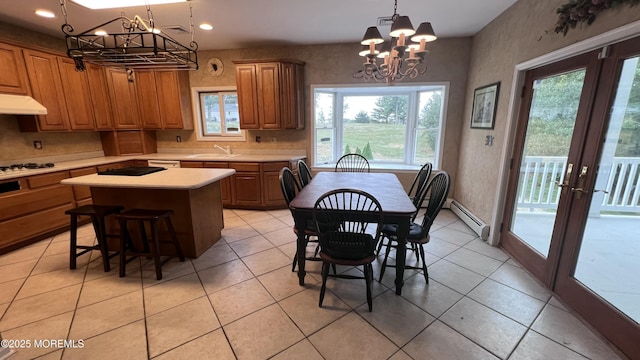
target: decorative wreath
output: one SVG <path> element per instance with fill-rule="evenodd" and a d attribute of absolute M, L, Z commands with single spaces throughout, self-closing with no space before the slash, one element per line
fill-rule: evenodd
<path fill-rule="evenodd" d="M 562 33 L 566 35 L 569 29 L 575 28 L 577 24 L 586 22 L 588 26 L 595 21 L 596 15 L 607 9 L 613 8 L 625 4 L 632 6 L 638 5 L 640 0 L 571 0 L 556 10 L 559 17 L 554 29 L 555 33 Z"/>

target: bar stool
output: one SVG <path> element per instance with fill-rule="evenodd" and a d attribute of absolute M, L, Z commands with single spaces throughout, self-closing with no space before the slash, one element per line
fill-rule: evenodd
<path fill-rule="evenodd" d="M 126 264 L 137 257 L 152 257 L 155 264 L 156 276 L 157 280 L 162 280 L 162 275 L 161 266 L 173 257 L 168 257 L 162 262 L 159 254 L 161 243 L 173 244 L 180 261 L 184 261 L 185 259 L 174 228 L 170 218 L 174 210 L 132 209 L 116 215 L 119 222 L 121 231 L 120 242 L 120 271 L 119 276 L 124 278 L 126 271 Z M 138 223 L 140 235 L 144 248 L 143 252 L 135 250 L 127 225 L 127 221 L 134 221 Z M 159 240 L 157 228 L 157 222 L 163 218 L 172 240 Z M 145 227 L 145 222 L 148 222 L 152 238 L 148 238 Z M 127 255 L 134 256 L 127 260 Z"/>
<path fill-rule="evenodd" d="M 100 250 L 103 259 L 104 271 L 106 272 L 110 271 L 110 259 L 107 240 L 108 237 L 117 237 L 117 235 L 106 234 L 105 217 L 109 215 L 116 214 L 123 210 L 122 206 L 85 205 L 65 211 L 66 214 L 71 216 L 70 229 L 70 269 L 76 269 L 76 258 L 92 250 Z M 92 246 L 77 244 L 78 216 L 90 216 L 96 236 L 97 244 Z M 78 249 L 84 250 L 78 253 Z"/>

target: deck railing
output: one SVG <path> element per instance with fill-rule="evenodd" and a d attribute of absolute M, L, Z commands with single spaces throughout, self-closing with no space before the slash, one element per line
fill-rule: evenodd
<path fill-rule="evenodd" d="M 522 189 L 518 195 L 518 207 L 522 209 L 535 209 L 556 208 L 560 195 L 560 188 L 557 184 L 562 182 L 566 167 L 566 158 L 562 157 L 538 156 L 528 156 L 522 161 L 520 179 Z M 599 169 L 600 175 L 607 175 L 606 183 L 601 176 L 596 186 L 597 196 L 603 198 L 598 209 L 591 208 L 591 213 L 602 211 L 640 213 L 640 157 L 614 157 L 610 165 L 603 166 Z"/>

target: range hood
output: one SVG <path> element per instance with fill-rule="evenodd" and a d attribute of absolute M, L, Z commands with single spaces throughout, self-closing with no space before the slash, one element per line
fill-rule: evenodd
<path fill-rule="evenodd" d="M 18 95 L 0 94 L 0 114 L 34 115 L 47 115 L 47 109 L 41 104 L 31 97 L 28 96 Z"/>

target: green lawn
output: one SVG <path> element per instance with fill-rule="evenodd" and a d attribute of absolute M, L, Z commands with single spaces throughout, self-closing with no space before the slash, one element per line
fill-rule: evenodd
<path fill-rule="evenodd" d="M 355 152 L 358 147 L 361 151 L 369 142 L 373 155 L 373 161 L 400 161 L 404 158 L 405 144 L 405 126 L 396 124 L 362 123 L 348 123 L 344 125 L 344 147 L 340 150 L 343 154 L 347 145 L 348 145 L 351 152 Z M 318 149 L 318 162 L 328 161 L 331 156 L 332 146 L 331 129 L 318 129 L 317 133 Z M 418 162 L 433 161 L 433 150 L 431 145 L 426 141 L 422 141 L 424 134 L 422 131 L 418 143 Z M 325 138 L 325 142 L 320 140 Z"/>

